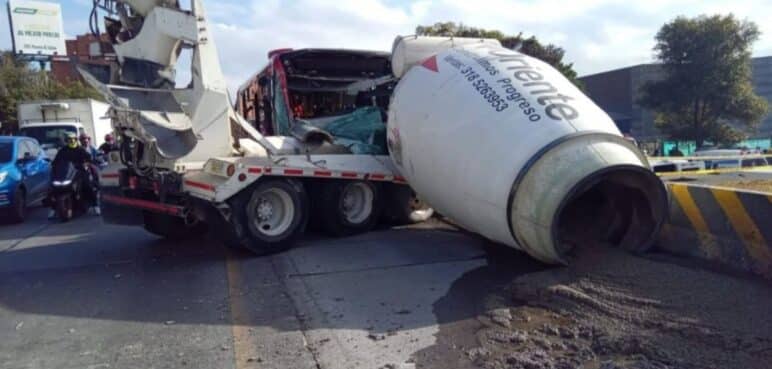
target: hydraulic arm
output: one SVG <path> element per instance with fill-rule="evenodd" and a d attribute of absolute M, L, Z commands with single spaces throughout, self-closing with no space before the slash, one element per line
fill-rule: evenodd
<path fill-rule="evenodd" d="M 191 10 L 184 10 L 176 0 L 95 0 L 92 18 L 92 30 L 98 33 L 100 29 L 94 25 L 97 11 L 103 9 L 108 15 L 105 19 L 105 30 L 116 52 L 118 66 L 117 71 L 110 81 L 100 81 L 81 69 L 84 78 L 106 96 L 112 106 L 113 127 L 126 138 L 125 143 L 132 143 L 129 164 L 146 171 L 160 169 L 173 169 L 179 160 L 190 162 L 205 161 L 210 157 L 238 154 L 242 145 L 252 141 L 251 146 L 262 146 L 266 155 L 272 153 L 272 146 L 252 127 L 233 111 L 214 42 L 209 33 L 207 20 L 201 0 L 191 0 Z M 192 49 L 192 62 L 190 66 L 191 83 L 183 88 L 175 88 L 175 79 L 178 56 L 184 48 Z"/>

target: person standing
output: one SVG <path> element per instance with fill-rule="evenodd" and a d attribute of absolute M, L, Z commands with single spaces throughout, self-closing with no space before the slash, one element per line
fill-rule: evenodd
<path fill-rule="evenodd" d="M 91 142 L 91 137 L 84 133 L 80 135 L 80 143 L 82 148 L 90 155 L 91 159 L 86 165 L 89 175 L 89 181 L 92 185 L 94 193 L 94 205 L 92 209 L 92 212 L 97 215 L 101 215 L 100 207 L 99 188 L 100 190 L 99 173 L 99 167 L 105 164 L 104 159 L 100 151 L 93 146 Z"/>
<path fill-rule="evenodd" d="M 104 143 L 98 148 L 103 154 L 107 154 L 113 151 L 117 151 L 118 147 L 112 134 L 107 134 L 104 138 Z"/>
<path fill-rule="evenodd" d="M 81 147 L 87 151 L 91 156 L 91 162 L 94 163 L 97 161 L 98 156 L 98 151 L 91 143 L 91 137 L 84 133 L 79 136 Z"/>

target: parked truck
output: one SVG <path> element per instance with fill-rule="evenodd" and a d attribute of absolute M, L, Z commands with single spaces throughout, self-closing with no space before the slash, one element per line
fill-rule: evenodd
<path fill-rule="evenodd" d="M 104 214 L 107 222 L 142 225 L 150 232 L 169 238 L 191 237 L 211 228 L 229 246 L 245 247 L 259 254 L 281 251 L 303 232 L 310 220 L 340 236 L 370 230 L 384 204 L 405 208 L 409 196 L 386 195 L 416 190 L 418 196 L 467 229 L 551 263 L 568 263 L 572 249 L 586 241 L 601 241 L 638 251 L 651 245 L 667 213 L 667 193 L 661 181 L 650 171 L 644 155 L 624 138 L 607 115 L 549 65 L 485 39 L 403 37 L 396 40 L 391 55 L 348 52 L 360 59 L 336 69 L 327 59 L 347 52 L 311 50 L 275 52 L 254 85 L 264 90 L 253 107 L 264 122 L 249 123 L 232 108 L 201 0 L 193 0 L 189 12 L 170 0 L 104 0 L 94 5 L 112 11 L 106 25 L 120 64 L 118 79 L 105 84 L 84 72 L 84 78 L 103 93 L 111 105 L 112 126 L 120 138 L 120 150 L 110 155 L 111 166 L 102 173 Z M 192 83 L 185 89 L 175 89 L 173 80 L 176 57 L 182 47 L 193 48 Z"/>
<path fill-rule="evenodd" d="M 109 104 L 91 99 L 64 99 L 60 100 L 49 100 L 31 101 L 20 103 L 18 107 L 19 135 L 35 138 L 46 152 L 49 158 L 53 158 L 58 150 L 64 145 L 65 133 L 86 134 L 92 137 L 92 143 L 96 146 L 102 145 L 105 135 L 112 132 L 111 120 L 108 114 Z"/>

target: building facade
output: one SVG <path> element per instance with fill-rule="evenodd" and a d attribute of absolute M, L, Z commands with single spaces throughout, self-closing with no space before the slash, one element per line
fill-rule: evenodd
<path fill-rule="evenodd" d="M 643 64 L 581 77 L 580 80 L 584 83 L 586 91 L 592 100 L 607 112 L 616 123 L 623 133 L 628 133 L 641 142 L 661 140 L 667 138 L 654 126 L 654 112 L 637 104 L 641 97 L 641 88 L 645 83 L 662 78 L 663 74 L 659 64 Z M 762 121 L 756 132 L 749 133 L 751 138 L 772 139 L 772 57 L 752 58 L 752 82 L 756 93 L 767 100 L 771 107 L 770 112 Z"/>
<path fill-rule="evenodd" d="M 56 81 L 64 82 L 80 80 L 80 76 L 76 68 L 79 65 L 84 68 L 100 80 L 105 81 L 109 81 L 113 70 L 112 63 L 117 59 L 107 34 L 102 34 L 99 41 L 95 35 L 90 34 L 80 35 L 74 39 L 66 40 L 66 44 L 67 56 L 54 56 L 51 61 L 51 74 Z"/>

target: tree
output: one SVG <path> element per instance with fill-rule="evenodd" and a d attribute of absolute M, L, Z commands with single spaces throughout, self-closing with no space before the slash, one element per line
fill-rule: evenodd
<path fill-rule="evenodd" d="M 655 125 L 673 139 L 695 140 L 699 149 L 707 140 L 717 143 L 726 144 L 739 142 L 744 136 L 743 130 L 749 131 L 755 129 L 768 110 L 767 101 L 755 94 L 751 81 L 751 44 L 758 39 L 760 33 L 754 22 L 740 21 L 731 15 L 700 16 L 695 18 L 679 17 L 662 27 L 656 36 L 655 55 L 662 64 L 663 79 L 644 84 L 640 104 L 656 112 Z"/>
<path fill-rule="evenodd" d="M 61 83 L 51 78 L 46 71 L 33 69 L 25 62 L 21 61 L 10 52 L 0 52 L 0 120 L 3 124 L 3 129 L 15 130 L 18 126 L 18 103 L 26 101 L 44 99 L 90 98 L 97 99 L 103 99 L 97 91 L 79 81 L 73 81 L 65 83 Z"/>
<path fill-rule="evenodd" d="M 488 30 L 480 28 L 469 27 L 463 24 L 457 24 L 453 22 L 440 22 L 429 26 L 418 26 L 415 34 L 425 36 L 448 36 L 482 38 L 490 38 L 499 40 L 503 47 L 518 51 L 546 62 L 553 66 L 578 87 L 583 88 L 582 82 L 577 79 L 577 74 L 573 69 L 573 63 L 564 63 L 563 58 L 566 52 L 562 48 L 552 44 L 544 45 L 533 36 L 524 39 L 522 32 L 514 36 L 505 34 L 498 30 Z"/>

